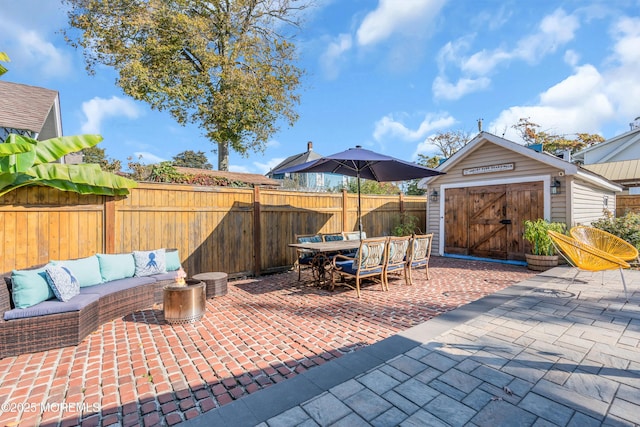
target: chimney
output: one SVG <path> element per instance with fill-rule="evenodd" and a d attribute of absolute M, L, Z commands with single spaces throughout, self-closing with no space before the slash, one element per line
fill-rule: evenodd
<path fill-rule="evenodd" d="M 630 130 L 640 129 L 640 117 L 636 117 L 633 122 L 630 123 Z"/>
<path fill-rule="evenodd" d="M 312 151 L 313 145 L 312 141 L 308 141 L 307 144 L 307 151 Z"/>
<path fill-rule="evenodd" d="M 572 158 L 571 154 L 571 150 L 564 150 L 562 154 L 563 154 L 562 156 L 563 160 L 568 161 L 566 162 L 570 162 L 572 161 L 571 158 Z"/>

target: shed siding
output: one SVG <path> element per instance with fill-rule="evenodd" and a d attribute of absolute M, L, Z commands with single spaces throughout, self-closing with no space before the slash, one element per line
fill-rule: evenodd
<path fill-rule="evenodd" d="M 571 224 L 567 224 L 568 226 L 583 225 L 588 225 L 593 221 L 603 218 L 605 208 L 603 200 L 606 195 L 608 199 L 608 204 L 607 209 L 615 213 L 615 193 L 599 189 L 582 180 L 575 179 L 572 186 L 573 206 L 574 217 Z"/>

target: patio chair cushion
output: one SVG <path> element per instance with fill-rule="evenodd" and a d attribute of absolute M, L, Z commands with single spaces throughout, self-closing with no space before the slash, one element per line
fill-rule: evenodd
<path fill-rule="evenodd" d="M 127 254 L 98 254 L 96 255 L 99 261 L 100 273 L 104 283 L 105 282 L 122 279 L 135 276 L 135 263 L 133 254 L 129 253 Z"/>
<path fill-rule="evenodd" d="M 151 251 L 135 251 L 133 252 L 135 263 L 135 276 L 138 277 L 149 276 L 161 273 L 166 273 L 166 260 L 165 249 L 158 249 Z"/>
<path fill-rule="evenodd" d="M 167 272 L 179 270 L 181 267 L 180 259 L 178 250 L 167 250 L 166 248 L 165 252 L 166 270 Z"/>
<path fill-rule="evenodd" d="M 103 282 L 101 274 L 99 261 L 97 255 L 87 257 L 73 260 L 55 261 L 51 261 L 51 263 L 61 265 L 68 268 L 77 279 L 79 283 L 80 287 L 94 286 Z"/>
<path fill-rule="evenodd" d="M 354 262 L 348 260 L 345 261 L 337 261 L 335 266 L 339 269 L 340 273 L 344 273 L 355 276 L 358 272 L 358 268 L 354 266 Z M 383 264 L 373 268 L 367 269 L 363 269 L 365 268 L 359 270 L 360 275 L 367 275 L 381 273 L 383 268 Z"/>
<path fill-rule="evenodd" d="M 19 309 L 24 309 L 50 299 L 55 298 L 55 294 L 49 285 L 46 276 L 45 267 L 40 268 L 20 270 L 13 270 L 11 275 L 12 293 L 12 297 L 15 307 Z"/>
<path fill-rule="evenodd" d="M 301 236 L 297 238 L 298 242 L 301 243 L 313 243 L 322 242 L 322 237 L 319 235 L 314 235 L 312 236 Z"/>
<path fill-rule="evenodd" d="M 27 318 L 38 316 L 43 316 L 74 311 L 78 311 L 90 304 L 99 299 L 99 296 L 95 294 L 79 294 L 65 302 L 58 301 L 57 299 L 52 299 L 44 301 L 30 307 L 22 309 L 21 308 L 17 308 L 4 312 L 4 320 L 7 321 L 16 319 Z"/>
<path fill-rule="evenodd" d="M 66 266 L 50 264 L 45 267 L 46 276 L 48 283 L 55 295 L 57 299 L 64 302 L 68 301 L 75 296 L 79 294 L 80 287 L 77 279 Z"/>

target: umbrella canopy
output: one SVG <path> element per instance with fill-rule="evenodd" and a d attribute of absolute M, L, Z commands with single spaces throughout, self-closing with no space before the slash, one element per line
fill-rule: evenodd
<path fill-rule="evenodd" d="M 362 234 L 360 192 L 360 178 L 384 182 L 409 180 L 442 174 L 444 173 L 415 163 L 405 161 L 364 149 L 360 145 L 345 151 L 309 162 L 287 168 L 277 170 L 273 173 L 331 173 L 352 176 L 357 178 L 358 190 L 358 212 L 359 230 Z"/>

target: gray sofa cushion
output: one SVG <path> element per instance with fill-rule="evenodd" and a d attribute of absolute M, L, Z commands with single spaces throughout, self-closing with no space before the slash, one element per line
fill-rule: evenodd
<path fill-rule="evenodd" d="M 170 280 L 176 280 L 178 271 L 169 271 L 171 272 L 162 273 L 149 276 L 157 281 Z"/>
<path fill-rule="evenodd" d="M 90 304 L 99 299 L 99 295 L 93 294 L 81 294 L 75 296 L 68 301 L 62 302 L 56 299 L 50 299 L 27 308 L 17 308 L 4 312 L 4 320 L 8 321 L 9 320 L 62 313 L 74 311 L 78 311 Z"/>
<path fill-rule="evenodd" d="M 133 277 L 124 279 L 116 280 L 89 287 L 81 288 L 79 293 L 88 295 L 91 294 L 100 297 L 138 286 L 153 283 L 156 281 L 151 277 Z"/>

